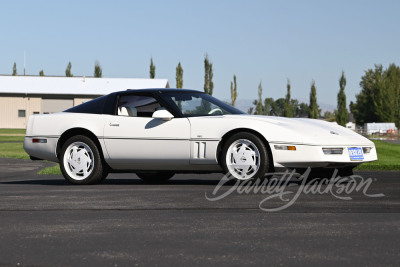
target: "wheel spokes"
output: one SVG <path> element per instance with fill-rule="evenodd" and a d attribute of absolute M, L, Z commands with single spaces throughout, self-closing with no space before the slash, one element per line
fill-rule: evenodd
<path fill-rule="evenodd" d="M 70 173 L 74 178 L 79 180 L 84 179 L 90 175 L 93 168 L 93 154 L 90 148 L 86 144 L 82 143 L 73 143 L 68 149 L 68 156 L 66 159 L 67 166 Z"/>
<path fill-rule="evenodd" d="M 259 161 L 259 152 L 257 148 L 253 143 L 248 140 L 238 140 L 233 143 L 228 151 L 228 156 L 229 158 L 227 163 L 228 169 L 232 170 L 235 177 L 239 179 L 248 179 L 252 177 L 257 171 L 259 167 L 260 162 Z"/>

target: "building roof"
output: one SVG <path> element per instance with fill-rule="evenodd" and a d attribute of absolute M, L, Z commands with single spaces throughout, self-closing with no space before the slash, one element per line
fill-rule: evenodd
<path fill-rule="evenodd" d="M 128 89 L 159 88 L 164 88 L 168 87 L 168 79 L 151 79 L 129 78 L 105 78 L 83 77 L 62 77 L 40 76 L 0 76 L 0 94 L 38 94 L 87 95 L 105 95 L 117 91 L 122 91 Z"/>

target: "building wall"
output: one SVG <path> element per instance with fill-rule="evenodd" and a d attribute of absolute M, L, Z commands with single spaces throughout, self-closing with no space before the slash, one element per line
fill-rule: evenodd
<path fill-rule="evenodd" d="M 27 123 L 28 117 L 36 112 L 42 113 L 41 108 L 41 97 L 25 97 L 17 96 L 15 97 L 0 97 L 0 128 L 21 128 L 19 129 L 25 128 Z M 19 111 L 25 111 L 25 116 L 20 118 Z"/>
<path fill-rule="evenodd" d="M 72 99 L 42 99 L 41 108 L 42 106 L 42 111 L 44 114 L 60 112 L 70 108 L 74 106 L 74 100 Z"/>
<path fill-rule="evenodd" d="M 22 96 L 0 96 L 0 128 L 11 129 L 21 129 L 25 128 L 28 121 L 29 116 L 33 114 L 37 114 L 50 113 L 62 111 L 67 109 L 81 104 L 88 101 L 89 101 L 96 97 L 90 98 L 78 98 L 74 97 L 67 99 L 58 98 L 44 99 L 39 96 L 32 97 Z M 25 110 L 25 116 L 21 117 L 22 114 L 19 114 L 19 112 L 23 113 Z"/>
<path fill-rule="evenodd" d="M 74 97 L 65 99 L 59 98 L 43 98 L 39 96 L 34 97 L 18 96 L 0 96 L 0 128 L 8 128 L 21 129 L 26 128 L 27 122 L 30 115 L 39 113 L 38 114 L 58 112 L 62 111 L 71 107 L 76 106 L 83 103 L 91 100 L 97 96 L 90 98 L 80 98 Z M 19 111 L 25 111 L 25 117 L 20 117 Z"/>
<path fill-rule="evenodd" d="M 89 101 L 95 98 L 95 97 L 91 98 L 74 98 L 74 106 L 76 106 Z"/>

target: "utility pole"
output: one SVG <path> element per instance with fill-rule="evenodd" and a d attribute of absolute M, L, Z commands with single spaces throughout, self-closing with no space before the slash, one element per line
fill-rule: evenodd
<path fill-rule="evenodd" d="M 24 49 L 24 77 L 26 74 L 26 52 Z"/>

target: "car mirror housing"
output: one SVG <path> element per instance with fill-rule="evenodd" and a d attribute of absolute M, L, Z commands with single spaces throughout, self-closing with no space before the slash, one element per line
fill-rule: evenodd
<path fill-rule="evenodd" d="M 165 121 L 168 121 L 175 117 L 168 111 L 166 110 L 157 110 L 153 113 L 152 118 L 154 118 L 161 119 Z"/>

